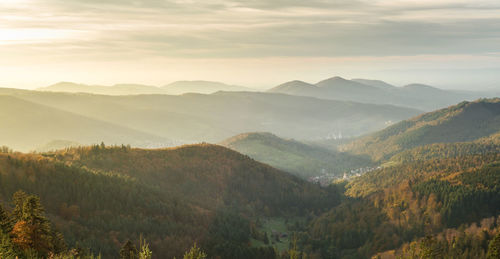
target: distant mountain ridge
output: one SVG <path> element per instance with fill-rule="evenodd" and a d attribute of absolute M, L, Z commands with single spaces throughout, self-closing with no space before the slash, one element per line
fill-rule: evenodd
<path fill-rule="evenodd" d="M 197 81 L 178 81 L 168 84 L 160 88 L 171 94 L 182 94 L 190 92 L 190 93 L 194 93 L 209 94 L 214 93 L 220 91 L 257 91 L 254 89 L 240 86 L 230 85 L 218 82 L 206 81 L 199 80 Z"/>
<path fill-rule="evenodd" d="M 206 142 L 216 143 L 242 132 L 266 131 L 286 138 L 305 139 L 319 139 L 326 138 L 333 132 L 341 132 L 345 136 L 356 136 L 384 128 L 387 121 L 399 121 L 422 113 L 417 110 L 395 106 L 366 104 L 319 99 L 308 97 L 269 93 L 245 92 L 219 92 L 209 95 L 200 94 L 168 95 L 139 95 L 117 96 L 33 91 L 13 89 L 0 89 L 0 95 L 6 95 L 35 104 L 46 106 L 61 112 L 66 112 L 130 129 L 149 135 L 150 147 L 160 147 L 164 145 L 164 139 L 172 140 L 179 144 Z M 35 148 L 52 140 L 61 139 L 75 141 L 84 145 L 94 143 L 64 135 L 52 134 L 50 138 L 41 139 L 28 148 Z M 18 136 L 14 132 L 4 135 L 10 145 L 15 145 Z M 34 118 L 18 117 L 16 123 L 31 123 Z M 16 110 L 5 105 L 4 112 L 15 118 L 11 111 Z M 101 139 L 111 145 L 121 135 L 117 134 L 113 139 Z M 49 124 L 61 131 L 67 124 Z M 132 144 L 127 138 L 117 144 Z M 36 136 L 40 132 L 32 131 L 30 137 Z M 84 133 L 88 135 L 97 128 Z M 50 113 L 43 116 L 50 118 Z M 48 127 L 48 123 L 43 124 Z"/>
<path fill-rule="evenodd" d="M 255 91 L 254 89 L 238 86 L 224 84 L 224 83 L 208 81 L 178 81 L 161 87 L 138 84 L 116 84 L 111 86 L 97 85 L 89 85 L 70 82 L 60 82 L 46 87 L 36 88 L 40 91 L 60 92 L 77 93 L 86 93 L 108 95 L 129 95 L 152 94 L 163 94 L 176 95 L 188 93 L 196 93 L 209 94 L 221 91 Z"/>
<path fill-rule="evenodd" d="M 459 91 L 439 89 L 433 86 L 416 83 L 400 86 L 395 86 L 380 80 L 363 79 L 359 78 L 349 80 L 338 76 L 334 76 L 314 84 L 298 80 L 289 81 L 272 88 L 265 92 L 278 93 L 301 96 L 315 97 L 315 98 L 375 104 L 385 104 L 408 107 L 426 111 L 431 111 L 452 105 L 465 100 L 470 101 L 480 98 L 490 97 L 498 97 L 498 93 L 490 92 Z M 38 88 L 39 91 L 100 94 L 105 95 L 139 95 L 152 94 L 179 95 L 188 93 L 211 94 L 222 91 L 237 92 L 263 92 L 259 90 L 242 86 L 227 84 L 219 82 L 199 80 L 191 81 L 177 81 L 160 87 L 140 84 L 116 84 L 111 86 L 93 85 L 88 85 L 69 82 L 61 82 L 50 86 Z"/>
<path fill-rule="evenodd" d="M 438 88 L 422 84 L 411 84 L 401 87 L 397 87 L 380 80 L 357 79 L 349 80 L 337 76 L 320 81 L 316 84 L 312 84 L 300 81 L 290 81 L 277 86 L 269 90 L 269 92 L 308 96 L 327 99 L 350 101 L 379 104 L 389 104 L 414 108 L 429 111 L 444 107 L 466 100 L 473 100 L 482 97 L 480 93 L 469 93 L 454 91 L 443 90 Z"/>

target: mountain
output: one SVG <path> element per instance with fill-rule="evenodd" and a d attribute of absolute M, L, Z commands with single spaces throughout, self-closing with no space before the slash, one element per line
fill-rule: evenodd
<path fill-rule="evenodd" d="M 365 157 L 359 157 L 343 153 L 331 151 L 326 149 L 309 145 L 293 140 L 288 140 L 280 138 L 270 133 L 244 133 L 228 139 L 220 143 L 222 145 L 249 156 L 254 159 L 306 179 L 310 177 L 325 175 L 333 175 L 338 178 L 342 177 L 344 172 L 350 170 L 372 165 L 371 160 Z"/>
<path fill-rule="evenodd" d="M 167 94 L 163 90 L 157 87 L 153 86 L 144 85 L 136 84 L 117 84 L 112 86 L 90 85 L 80 84 L 69 82 L 61 82 L 45 87 L 39 88 L 36 90 L 43 91 L 56 92 L 79 93 L 103 94 L 106 95 L 125 95 L 148 94 Z"/>
<path fill-rule="evenodd" d="M 392 85 L 380 80 L 361 79 L 352 79 L 351 81 L 357 82 L 366 85 L 376 87 L 383 89 L 392 89 L 396 87 L 397 86 Z"/>
<path fill-rule="evenodd" d="M 423 114 L 414 118 L 397 123 L 383 130 L 359 139 L 349 144 L 343 146 L 342 150 L 351 152 L 355 154 L 367 154 L 376 160 L 380 160 L 387 159 L 399 152 L 423 145 L 435 143 L 445 143 L 473 141 L 500 132 L 500 98 L 493 99 L 482 99 L 472 102 L 465 102 L 439 110 L 432 112 Z"/>
<path fill-rule="evenodd" d="M 257 91 L 253 89 L 240 86 L 228 85 L 223 83 L 207 81 L 177 81 L 162 87 L 137 84 L 116 84 L 111 86 L 78 84 L 70 82 L 61 82 L 45 87 L 38 88 L 39 91 L 59 92 L 76 93 L 87 93 L 103 95 L 132 95 L 155 94 L 161 94 L 178 95 L 188 93 L 196 93 L 209 94 L 221 91 Z"/>
<path fill-rule="evenodd" d="M 314 85 L 302 81 L 297 80 L 284 83 L 269 90 L 269 92 L 278 93 L 285 93 L 295 95 L 300 95 L 307 96 L 311 93 L 318 90 L 317 89 L 318 87 Z"/>
<path fill-rule="evenodd" d="M 0 127 L 0 143 L 16 150 L 26 151 L 40 146 L 57 139 L 66 139 L 85 144 L 99 143 L 103 141 L 110 144 L 130 144 L 138 146 L 145 146 L 149 143 L 170 143 L 167 139 L 133 129 L 66 111 L 44 105 L 31 102 L 11 96 L 0 95 L 0 119 L 4 126 Z"/>
<path fill-rule="evenodd" d="M 379 80 L 358 79 L 348 80 L 337 76 L 319 82 L 315 84 L 311 84 L 299 81 L 293 81 L 277 86 L 267 91 L 271 92 L 314 97 L 326 99 L 378 104 L 387 104 L 414 108 L 429 111 L 441 108 L 466 100 L 472 100 L 485 96 L 485 93 L 466 92 L 442 90 L 434 87 L 420 84 L 412 84 L 402 87 L 396 87 Z M 486 96 L 495 96 L 491 93 Z"/>
<path fill-rule="evenodd" d="M 270 93 L 230 92 L 219 92 L 211 95 L 187 94 L 179 96 L 159 95 L 110 96 L 100 95 L 57 93 L 8 89 L 0 89 L 0 94 L 9 95 L 31 102 L 36 103 L 101 121 L 104 121 L 182 143 L 205 142 L 217 143 L 242 132 L 270 132 L 286 138 L 305 139 L 324 139 L 331 135 L 340 133 L 344 136 L 356 136 L 384 128 L 388 121 L 398 121 L 420 114 L 418 110 L 385 105 L 376 105 L 318 99 L 314 98 Z M 85 143 L 77 140 L 56 135 L 42 143 L 38 143 L 34 148 L 53 139 L 63 139 Z"/>
<path fill-rule="evenodd" d="M 500 229 L 496 223 L 500 218 L 500 209 L 497 205 L 500 200 L 500 98 L 466 102 L 412 118 L 360 139 L 344 147 L 346 151 L 362 154 L 369 154 L 384 165 L 348 182 L 338 183 L 345 188 L 343 203 L 311 220 L 309 227 L 300 234 L 303 238 L 301 251 L 324 258 L 425 258 L 430 256 L 437 258 L 485 258 L 489 249 L 487 244 L 500 234 Z"/>
<path fill-rule="evenodd" d="M 349 80 L 337 76 L 321 81 L 316 84 L 321 90 L 321 93 L 329 97 L 334 97 L 338 100 L 345 100 L 361 102 L 366 103 L 388 103 L 386 91 L 377 87 L 374 87 Z"/>
<path fill-rule="evenodd" d="M 250 88 L 240 86 L 230 85 L 218 82 L 206 81 L 177 81 L 162 87 L 164 90 L 170 94 L 176 94 L 174 95 L 189 93 L 194 93 L 209 94 L 214 93 L 220 91 L 256 91 Z"/>
<path fill-rule="evenodd" d="M 182 257 L 183 253 L 196 242 L 209 252 L 211 257 L 240 258 L 238 251 L 259 258 L 265 250 L 250 245 L 250 239 L 261 231 L 256 229 L 256 222 L 265 217 L 302 217 L 313 211 L 321 212 L 339 203 L 339 194 L 334 190 L 324 189 L 266 165 L 257 162 L 236 152 L 220 146 L 203 144 L 166 149 L 148 150 L 97 145 L 41 154 L 0 153 L 0 201 L 9 200 L 13 193 L 20 189 L 39 196 L 51 220 L 62 232 L 71 247 L 80 246 L 100 254 L 105 258 L 116 258 L 120 247 L 128 240 L 138 240 L 141 235 L 149 242 L 156 258 Z M 218 243 L 225 243 L 225 249 L 221 251 L 216 248 Z"/>

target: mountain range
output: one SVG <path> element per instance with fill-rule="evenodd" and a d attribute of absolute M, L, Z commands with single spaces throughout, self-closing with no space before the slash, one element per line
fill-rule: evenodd
<path fill-rule="evenodd" d="M 470 101 L 483 97 L 496 97 L 499 93 L 488 92 L 445 90 L 423 84 L 416 83 L 398 87 L 380 80 L 360 79 L 349 80 L 336 76 L 313 84 L 297 80 L 287 82 L 272 88 L 268 92 L 335 100 L 377 104 L 386 104 L 413 108 L 426 111 L 436 110 L 465 100 Z M 78 83 L 62 82 L 50 86 L 38 88 L 39 91 L 78 93 L 88 93 L 106 95 L 126 95 L 155 94 L 178 95 L 188 93 L 212 94 L 220 91 L 243 92 L 256 92 L 260 90 L 247 87 L 226 84 L 219 82 L 197 80 L 199 81 L 178 81 L 160 87 L 136 84 L 118 84 L 111 86 L 76 84 Z"/>
<path fill-rule="evenodd" d="M 500 240 L 500 173 L 500 98 L 464 102 L 407 119 L 374 133 L 369 134 L 341 147 L 342 152 L 332 151 L 268 133 L 247 133 L 234 136 L 220 143 L 230 148 L 209 144 L 186 145 L 173 148 L 153 149 L 132 148 L 126 145 L 107 146 L 103 143 L 38 153 L 19 153 L 0 147 L 0 184 L 2 253 L 20 242 L 16 235 L 4 231 L 10 224 L 5 215 L 13 215 L 20 209 L 12 208 L 5 202 L 19 190 L 38 195 L 51 222 L 64 236 L 66 242 L 78 252 L 84 249 L 107 258 L 116 258 L 129 239 L 133 245 L 144 237 L 149 243 L 155 258 L 181 257 L 195 242 L 212 258 L 288 258 L 292 255 L 310 258 L 484 258 L 495 249 L 495 240 Z M 121 133 L 111 137 L 142 138 L 146 133 L 127 128 L 116 123 L 83 115 L 105 114 L 133 121 L 135 113 L 149 120 L 146 114 L 176 108 L 187 110 L 195 106 L 197 111 L 218 112 L 227 117 L 232 114 L 222 111 L 229 108 L 239 116 L 243 114 L 238 106 L 259 107 L 268 113 L 271 106 L 280 118 L 287 118 L 279 109 L 289 110 L 301 100 L 306 110 L 294 110 L 289 119 L 299 120 L 293 116 L 327 118 L 333 103 L 348 110 L 361 107 L 372 109 L 383 106 L 323 100 L 314 98 L 265 93 L 220 93 L 209 95 L 191 94 L 180 96 L 151 95 L 139 96 L 108 96 L 84 94 L 52 93 L 3 89 L 0 96 L 3 143 L 17 126 L 24 128 L 18 135 L 34 141 L 38 130 L 47 135 L 51 130 L 68 140 L 70 131 L 88 137 L 95 133 L 91 127 L 107 129 L 99 134 Z M 322 167 L 339 170 L 353 159 L 345 168 L 365 161 L 373 169 L 360 176 L 323 187 L 300 179 Z M 82 142 L 56 141 L 47 146 L 78 145 Z M 12 228 L 23 230 L 23 220 Z M 321 110 L 326 110 L 324 117 L 317 115 Z M 4 207 L 15 213 L 5 213 Z"/>
<path fill-rule="evenodd" d="M 286 138 L 305 139 L 325 139 L 331 135 L 340 133 L 344 136 L 355 136 L 384 128 L 388 123 L 402 120 L 420 114 L 418 110 L 388 105 L 379 105 L 319 99 L 315 98 L 271 93 L 229 92 L 219 92 L 208 95 L 201 94 L 167 95 L 138 95 L 116 96 L 75 93 L 62 93 L 33 91 L 2 88 L 0 94 L 12 101 L 3 103 L 3 116 L 15 125 L 3 129 L 4 133 L 1 137 L 13 148 L 19 150 L 29 150 L 28 142 L 35 148 L 53 140 L 61 140 L 73 141 L 86 145 L 103 141 L 110 144 L 130 144 L 140 147 L 153 147 L 170 146 L 175 143 L 218 142 L 242 132 L 252 132 L 257 131 L 270 132 Z M 17 116 L 12 112 L 18 110 L 30 114 L 38 113 L 38 117 L 46 120 Z M 57 114 L 61 114 L 74 120 L 76 124 L 58 123 Z M 78 127 L 73 125 L 78 125 L 92 119 L 93 126 Z M 29 133 L 29 141 L 24 141 L 23 136 Z M 43 130 L 51 127 L 55 129 L 51 135 L 51 130 Z M 86 129 L 82 134 L 78 133 L 80 128 Z M 22 103 L 30 103 L 23 107 Z M 39 124 L 40 129 L 34 127 Z"/>
<path fill-rule="evenodd" d="M 77 93 L 87 93 L 105 95 L 128 95 L 151 94 L 161 94 L 178 95 L 188 93 L 196 93 L 209 94 L 221 91 L 256 91 L 253 89 L 239 86 L 223 84 L 225 83 L 206 81 L 177 81 L 161 87 L 137 84 L 116 84 L 111 86 L 97 85 L 90 85 L 67 82 L 60 82 L 49 86 L 37 88 L 38 91 L 58 92 Z"/>
<path fill-rule="evenodd" d="M 357 79 L 349 80 L 337 76 L 323 80 L 315 84 L 312 84 L 301 81 L 292 81 L 284 83 L 267 91 L 271 92 L 314 97 L 335 100 L 353 101 L 365 103 L 388 104 L 415 108 L 422 110 L 429 111 L 441 108 L 466 100 L 473 100 L 481 97 L 494 96 L 494 94 L 479 93 L 471 92 L 464 92 L 445 90 L 430 86 L 421 84 L 411 84 L 401 87 L 394 86 L 382 81 L 378 80 Z"/>

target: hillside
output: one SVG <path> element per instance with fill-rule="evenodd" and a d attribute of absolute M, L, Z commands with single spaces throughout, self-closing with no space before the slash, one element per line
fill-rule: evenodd
<path fill-rule="evenodd" d="M 344 172 L 353 169 L 370 166 L 372 163 L 370 159 L 332 151 L 318 147 L 309 145 L 293 140 L 286 140 L 269 133 L 246 133 L 232 137 L 220 143 L 222 145 L 237 151 L 259 161 L 306 179 L 310 177 L 328 174 L 341 178 Z"/>
<path fill-rule="evenodd" d="M 0 120 L 3 126 L 0 129 L 0 143 L 16 150 L 27 151 L 43 145 L 56 139 L 66 139 L 78 142 L 84 144 L 90 144 L 99 143 L 103 141 L 110 144 L 129 144 L 137 146 L 146 146 L 150 143 L 170 143 L 168 139 L 143 132 L 126 127 L 77 114 L 24 100 L 15 97 L 0 95 Z"/>
<path fill-rule="evenodd" d="M 99 146 L 75 148 L 41 155 L 8 153 L 0 155 L 0 200 L 7 200 L 18 189 L 39 195 L 51 219 L 63 233 L 68 243 L 73 246 L 77 243 L 94 251 L 101 251 L 104 258 L 114 258 L 118 253 L 118 249 L 127 239 L 138 240 L 140 233 L 150 242 L 156 258 L 180 257 L 195 241 L 203 244 L 206 249 L 210 248 L 211 240 L 216 240 L 212 232 L 234 227 L 231 222 L 220 222 L 227 213 L 233 213 L 233 219 L 238 220 L 249 226 L 257 217 L 306 214 L 310 211 L 321 211 L 339 203 L 339 194 L 323 189 L 225 148 L 212 145 L 190 145 L 171 149 L 149 150 Z M 246 244 L 231 243 L 236 248 L 251 253 L 258 253 Z M 230 233 L 224 241 L 233 241 Z M 244 238 L 250 238 L 250 229 L 245 234 Z"/>
<path fill-rule="evenodd" d="M 358 79 L 348 80 L 338 76 L 323 80 L 315 84 L 311 84 L 300 81 L 293 81 L 282 84 L 269 90 L 269 92 L 315 97 L 319 98 L 336 100 L 380 104 L 388 104 L 407 107 L 429 111 L 441 108 L 466 100 L 473 100 L 482 97 L 484 97 L 485 93 L 464 92 L 442 90 L 434 87 L 421 84 L 412 84 L 401 87 L 396 87 L 379 80 Z M 487 95 L 492 97 L 492 94 Z"/>
<path fill-rule="evenodd" d="M 337 207 L 315 219 L 303 233 L 303 251 L 326 258 L 369 258 L 376 254 L 382 253 L 389 258 L 395 258 L 394 251 L 401 255 L 421 254 L 420 258 L 425 258 L 424 253 L 435 253 L 443 256 L 438 258 L 485 258 L 488 243 L 498 231 L 498 226 L 493 223 L 500 218 L 500 209 L 497 205 L 500 201 L 500 163 L 500 154 L 496 149 L 481 154 L 467 155 L 460 154 L 448 155 L 444 158 L 435 157 L 426 160 L 412 161 L 370 172 L 354 180 L 346 185 L 346 195 L 350 198 Z M 419 245 L 412 251 L 409 246 L 410 242 Z M 467 233 L 462 231 L 467 228 Z M 467 236 L 467 240 L 462 239 Z"/>
<path fill-rule="evenodd" d="M 489 243 L 500 231 L 497 223 L 500 218 L 500 209 L 497 205 L 500 201 L 500 163 L 499 121 L 500 99 L 485 99 L 472 102 L 464 102 L 448 108 L 424 114 L 363 138 L 347 146 L 352 151 L 367 154 L 385 163 L 382 168 L 369 172 L 349 182 L 340 183 L 345 189 L 346 198 L 340 205 L 312 220 L 308 227 L 303 229 L 301 249 L 308 254 L 326 258 L 370 258 L 375 255 L 384 258 L 430 258 L 469 258 L 486 258 Z"/>
<path fill-rule="evenodd" d="M 382 160 L 387 159 L 399 152 L 423 145 L 435 143 L 442 143 L 463 142 L 472 141 L 487 137 L 500 131 L 500 99 L 484 99 L 471 102 L 466 102 L 433 112 L 423 114 L 414 118 L 400 122 L 383 130 L 359 139 L 349 144 L 343 146 L 342 150 L 351 152 L 355 154 L 368 154 L 375 160 Z"/>
<path fill-rule="evenodd" d="M 385 127 L 387 121 L 398 121 L 420 114 L 417 110 L 392 106 L 364 104 L 326 100 L 306 97 L 267 93 L 233 92 L 219 92 L 211 95 L 187 94 L 179 96 L 161 95 L 112 96 L 81 94 L 76 94 L 0 89 L 0 93 L 90 118 L 111 123 L 182 143 L 210 142 L 216 143 L 242 132 L 252 132 L 259 131 L 270 132 L 286 138 L 305 139 L 324 139 L 331 135 L 341 132 L 343 136 L 356 136 Z M 42 143 L 57 139 L 63 139 L 85 143 L 80 141 L 62 136 L 55 135 Z M 161 146 L 162 142 L 152 144 L 152 146 Z"/>

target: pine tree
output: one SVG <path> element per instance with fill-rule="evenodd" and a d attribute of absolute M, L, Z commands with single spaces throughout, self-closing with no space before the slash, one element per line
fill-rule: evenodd
<path fill-rule="evenodd" d="M 152 257 L 152 252 L 149 247 L 149 245 L 146 241 L 146 240 L 142 238 L 142 236 L 141 235 L 140 242 L 140 246 L 139 259 L 151 259 Z"/>
<path fill-rule="evenodd" d="M 123 259 L 137 259 L 138 257 L 138 252 L 136 247 L 129 239 L 124 245 L 120 251 L 120 258 Z"/>
<path fill-rule="evenodd" d="M 12 231 L 13 239 L 13 243 L 24 250 L 31 249 L 43 255 L 50 251 L 54 251 L 52 242 L 54 237 L 50 227 L 48 219 L 43 215 L 44 211 L 43 207 L 41 206 L 39 198 L 35 196 L 28 196 L 24 198 L 23 197 L 24 203 L 22 207 L 20 220 L 15 224 Z"/>
<path fill-rule="evenodd" d="M 0 204 L 0 233 L 2 233 L 6 234 L 11 232 L 12 230 L 12 221 L 7 212 Z"/>
<path fill-rule="evenodd" d="M 489 244 L 487 256 L 487 259 L 500 259 L 500 233 L 498 233 L 490 242 Z"/>
<path fill-rule="evenodd" d="M 9 235 L 4 233 L 0 233 L 0 258 L 16 258 L 16 251 L 15 253 L 14 247 L 10 238 Z"/>
<path fill-rule="evenodd" d="M 14 206 L 14 210 L 13 210 L 12 214 L 16 221 L 22 220 L 22 214 L 24 203 L 28 196 L 24 191 L 20 190 L 14 193 L 12 198 Z"/>
<path fill-rule="evenodd" d="M 191 249 L 187 252 L 184 254 L 183 259 L 206 259 L 207 257 L 207 256 L 198 246 L 197 248 L 196 242 Z"/>

